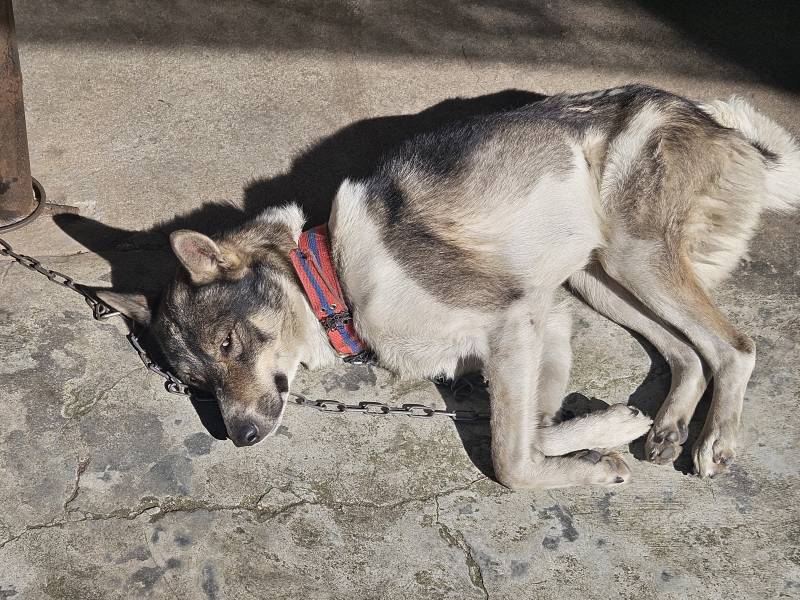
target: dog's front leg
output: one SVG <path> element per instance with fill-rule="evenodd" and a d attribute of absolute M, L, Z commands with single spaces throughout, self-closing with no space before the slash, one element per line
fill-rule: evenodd
<path fill-rule="evenodd" d="M 538 412 L 536 399 L 547 314 L 527 308 L 510 308 L 503 322 L 491 337 L 492 354 L 486 362 L 486 373 L 490 383 L 492 443 L 492 458 L 496 476 L 499 482 L 513 489 L 554 488 L 588 484 L 619 485 L 629 479 L 631 472 L 619 454 L 602 450 L 587 451 L 573 456 L 548 457 L 534 447 Z"/>

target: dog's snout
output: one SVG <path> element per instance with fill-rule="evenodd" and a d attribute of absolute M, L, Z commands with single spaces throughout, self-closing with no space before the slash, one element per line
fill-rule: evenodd
<path fill-rule="evenodd" d="M 262 439 L 259 429 L 254 422 L 246 422 L 239 426 L 231 437 L 232 440 L 236 446 L 250 446 L 255 444 Z"/>

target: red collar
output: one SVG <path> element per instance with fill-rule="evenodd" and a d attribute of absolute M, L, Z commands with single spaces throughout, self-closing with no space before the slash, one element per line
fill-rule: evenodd
<path fill-rule="evenodd" d="M 291 251 L 290 258 L 315 315 L 323 326 L 334 349 L 346 358 L 363 357 L 367 352 L 367 347 L 355 332 L 351 314 L 342 293 L 331 256 L 327 225 L 322 225 L 302 233 L 298 241 L 298 247 Z"/>

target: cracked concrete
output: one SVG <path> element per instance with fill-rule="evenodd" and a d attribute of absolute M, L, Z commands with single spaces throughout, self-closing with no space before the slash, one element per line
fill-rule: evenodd
<path fill-rule="evenodd" d="M 64 502 L 63 506 L 65 511 L 70 503 L 75 500 L 80 492 L 80 479 L 91 461 L 90 457 L 85 457 L 80 459 L 79 459 L 75 469 L 75 480 L 74 487 L 68 498 Z"/>
<path fill-rule="evenodd" d="M 489 596 L 484 583 L 483 576 L 480 566 L 473 557 L 472 550 L 461 532 L 457 530 L 452 530 L 444 523 L 440 522 L 440 509 L 438 495 L 434 499 L 436 510 L 436 515 L 435 522 L 439 527 L 440 534 L 443 540 L 453 547 L 459 547 L 464 551 L 465 559 L 470 579 L 473 585 L 481 590 L 487 600 Z"/>
<path fill-rule="evenodd" d="M 758 360 L 745 405 L 737 462 L 729 474 L 707 482 L 686 474 L 687 455 L 673 468 L 641 463 L 641 443 L 625 452 L 635 478 L 624 488 L 511 493 L 487 476 L 489 436 L 483 424 L 454 425 L 448 421 L 325 414 L 291 405 L 276 436 L 252 448 L 238 449 L 218 436 L 209 406 L 165 393 L 162 380 L 142 367 L 119 321 L 95 322 L 81 298 L 20 267 L 0 261 L 0 599 L 233 598 L 329 599 L 680 598 L 800 598 L 800 414 L 797 410 L 800 295 L 800 215 L 766 216 L 748 259 L 715 294 L 720 306 L 758 345 Z M 48 218 L 7 237 L 16 248 L 89 285 L 150 289 L 171 265 L 163 233 L 202 217 L 217 224 L 230 214 L 203 204 L 241 198 L 246 209 L 278 198 L 321 199 L 356 157 L 369 158 L 379 140 L 421 125 L 414 114 L 449 98 L 481 96 L 513 87 L 545 93 L 606 87 L 640 79 L 702 100 L 742 94 L 800 135 L 800 86 L 786 75 L 796 66 L 795 33 L 765 7 L 747 14 L 745 36 L 734 18 L 748 7 L 734 0 L 696 35 L 708 13 L 698 7 L 692 20 L 635 2 L 461 3 L 279 3 L 158 3 L 88 2 L 63 6 L 32 0 L 16 5 L 33 170 L 54 202 L 77 205 L 90 221 L 56 224 Z M 653 415 L 670 384 L 665 362 L 627 333 L 570 299 L 574 309 L 574 371 L 564 409 L 575 413 L 627 401 Z M 398 381 L 379 368 L 343 365 L 317 373 L 301 373 L 294 388 L 308 397 L 486 408 L 485 390 L 461 400 L 427 382 Z M 706 403 L 689 429 L 696 436 Z M 740 50 L 759 39 L 758 52 Z"/>

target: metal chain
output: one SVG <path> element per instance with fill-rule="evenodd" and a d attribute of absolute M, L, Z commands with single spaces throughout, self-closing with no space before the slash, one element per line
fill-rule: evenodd
<path fill-rule="evenodd" d="M 217 401 L 213 396 L 209 396 L 200 390 L 191 388 L 172 373 L 158 365 L 144 350 L 136 333 L 136 324 L 120 313 L 96 297 L 84 287 L 65 274 L 45 267 L 37 259 L 15 252 L 10 244 L 0 237 L 0 255 L 8 256 L 21 265 L 46 277 L 52 282 L 69 289 L 81 295 L 92 310 L 93 317 L 100 321 L 115 317 L 124 318 L 131 327 L 131 331 L 126 337 L 146 368 L 164 379 L 164 385 L 167 392 L 178 395 L 191 396 L 198 401 Z M 475 422 L 489 419 L 489 413 L 471 410 L 456 410 L 452 411 L 434 408 L 423 404 L 404 404 L 398 407 L 378 402 L 361 402 L 351 405 L 328 399 L 312 400 L 300 394 L 291 393 L 295 405 L 314 409 L 327 413 L 357 413 L 386 416 L 391 415 L 402 415 L 419 418 L 446 417 L 457 422 Z M 432 381 L 437 385 L 450 385 L 451 391 L 456 393 L 460 390 L 459 384 L 472 388 L 472 384 L 465 380 L 459 380 L 452 382 L 442 378 L 436 378 Z M 352 364 L 374 364 L 373 357 L 360 355 L 344 360 Z"/>
<path fill-rule="evenodd" d="M 187 396 L 193 396 L 199 400 L 217 401 L 214 397 L 205 396 L 198 390 L 194 390 L 184 383 L 175 375 L 159 366 L 156 362 L 152 360 L 143 348 L 138 338 L 133 331 L 126 336 L 129 342 L 136 352 L 144 365 L 147 369 L 161 377 L 165 380 L 164 384 L 166 391 L 173 394 Z"/>
<path fill-rule="evenodd" d="M 375 401 L 366 401 L 351 405 L 334 400 L 323 399 L 319 400 L 311 400 L 300 394 L 292 393 L 294 404 L 317 409 L 322 412 L 331 413 L 357 413 L 386 416 L 391 415 L 401 415 L 420 418 L 447 417 L 456 422 L 472 422 L 489 419 L 489 413 L 471 410 L 458 410 L 452 411 L 441 409 L 435 409 L 429 406 L 421 404 L 404 404 L 398 407 Z"/>
<path fill-rule="evenodd" d="M 16 253 L 8 242 L 0 238 L 0 255 L 5 255 L 10 257 L 19 264 L 33 271 L 35 271 L 43 275 L 53 282 L 69 289 L 81 295 L 87 303 L 92 309 L 94 318 L 98 320 L 103 320 L 115 316 L 120 316 L 120 313 L 96 298 L 79 284 L 76 284 L 72 278 L 60 272 L 43 267 L 41 262 L 27 255 Z"/>

